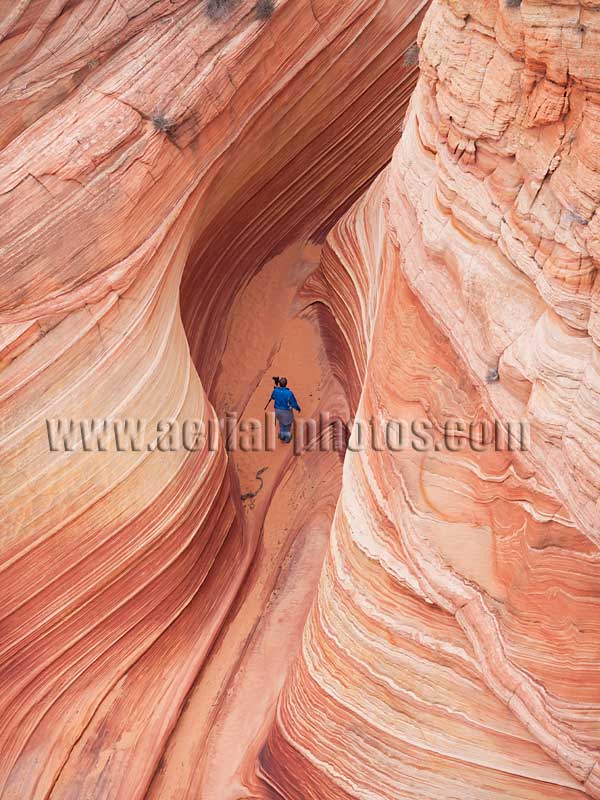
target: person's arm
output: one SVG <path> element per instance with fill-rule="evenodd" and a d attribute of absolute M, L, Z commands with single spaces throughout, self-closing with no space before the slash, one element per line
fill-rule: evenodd
<path fill-rule="evenodd" d="M 301 409 L 297 402 L 293 392 L 292 393 L 290 389 L 290 406 L 296 410 L 300 413 Z"/>

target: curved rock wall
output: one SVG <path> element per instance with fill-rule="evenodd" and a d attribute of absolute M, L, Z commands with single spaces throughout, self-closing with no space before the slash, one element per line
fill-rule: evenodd
<path fill-rule="evenodd" d="M 421 75 L 392 165 L 330 235 L 320 273 L 308 287 L 343 329 L 345 371 L 355 386 L 359 417 L 430 421 L 438 448 L 348 452 L 328 557 L 299 658 L 290 674 L 261 763 L 265 778 L 282 797 L 545 798 L 599 797 L 600 642 L 596 611 L 600 589 L 598 494 L 598 356 L 594 325 L 595 239 L 598 182 L 594 157 L 599 62 L 594 54 L 600 28 L 597 4 L 437 2 L 431 6 L 420 34 Z M 530 452 L 448 452 L 440 437 L 446 421 L 524 419 L 531 428 Z M 485 381 L 495 368 L 500 380 Z"/>
<path fill-rule="evenodd" d="M 364 194 L 364 188 L 388 160 L 416 74 L 411 53 L 423 3 L 282 0 L 268 24 L 257 21 L 251 2 L 240 2 L 219 21 L 208 23 L 205 5 L 195 2 L 38 2 L 0 3 L 1 159 L 0 394 L 3 412 L 0 565 L 0 792 L 3 798 L 193 798 L 208 792 L 232 797 L 526 800 L 600 797 L 598 755 L 600 632 L 596 614 L 599 594 L 596 297 L 598 14 L 595 3 L 435 1 L 420 34 L 421 77 L 392 164 Z M 269 256 L 311 236 L 319 243 L 336 220 L 316 272 L 297 264 L 300 308 L 320 325 L 332 373 L 352 410 L 364 419 L 430 421 L 438 444 L 447 420 L 526 419 L 532 428 L 530 452 L 376 448 L 348 451 L 326 559 L 298 658 L 293 661 L 272 724 L 246 716 L 245 693 L 256 692 L 265 646 L 282 672 L 291 659 L 268 630 L 280 614 L 299 630 L 307 596 L 276 599 L 277 585 L 299 588 L 320 563 L 313 553 L 309 567 L 274 554 L 281 529 L 291 549 L 295 531 L 322 539 L 336 492 L 339 463 L 308 454 L 303 471 L 323 478 L 321 501 L 295 505 L 291 525 L 262 498 L 252 521 L 239 502 L 239 477 L 222 448 L 189 452 L 48 452 L 46 418 L 146 418 L 149 430 L 161 419 L 214 419 L 213 406 L 241 411 L 249 396 L 226 393 L 228 333 L 244 334 L 231 309 L 252 296 L 252 279 Z M 208 709 L 189 689 L 210 690 L 224 664 L 236 678 Z M 286 463 L 278 471 L 287 503 L 296 499 Z M 266 706 L 276 701 L 275 683 L 267 668 Z M 228 771 L 222 747 L 238 761 Z"/>
<path fill-rule="evenodd" d="M 160 420 L 215 419 L 211 396 L 224 351 L 229 318 L 239 293 L 270 254 L 336 220 L 389 159 L 416 75 L 416 66 L 404 56 L 418 32 L 423 1 L 399 6 L 394 2 L 280 1 L 268 23 L 257 21 L 253 2 L 239 2 L 220 21 L 208 21 L 205 3 L 158 1 L 0 2 L 1 139 L 0 392 L 2 407 L 2 481 L 0 503 L 0 719 L 0 793 L 3 798 L 137 798 L 146 795 L 188 693 L 225 624 L 260 541 L 260 519 L 249 526 L 239 503 L 239 481 L 222 448 L 158 453 L 155 438 L 141 452 L 85 452 L 79 439 L 71 452 L 49 452 L 46 419 L 145 419 L 148 431 Z M 192 777 L 174 796 L 193 795 Z M 201 732 L 192 729 L 193 749 L 202 745 Z"/>

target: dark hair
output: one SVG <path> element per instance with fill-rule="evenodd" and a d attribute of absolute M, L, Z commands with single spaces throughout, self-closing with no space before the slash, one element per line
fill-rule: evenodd
<path fill-rule="evenodd" d="M 279 381 L 279 385 L 282 387 L 286 387 L 287 385 L 287 378 L 283 377 L 281 377 Z"/>

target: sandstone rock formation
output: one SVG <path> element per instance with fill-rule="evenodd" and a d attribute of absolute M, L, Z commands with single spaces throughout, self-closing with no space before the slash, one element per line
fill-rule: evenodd
<path fill-rule="evenodd" d="M 200 772 L 207 730 L 189 692 L 202 671 L 207 727 L 227 695 L 243 653 L 251 654 L 257 623 L 284 613 L 271 596 L 288 570 L 303 591 L 273 645 L 286 657 L 274 661 L 251 724 L 265 729 L 310 604 L 339 488 L 340 458 L 332 454 L 312 470 L 278 451 L 253 512 L 239 503 L 251 466 L 228 461 L 222 443 L 214 450 L 161 452 L 155 447 L 116 453 L 114 441 L 102 452 L 49 450 L 46 419 L 145 419 L 148 432 L 161 420 L 216 419 L 216 412 L 244 410 L 272 359 L 289 317 L 289 339 L 311 336 L 316 324 L 292 308 L 294 280 L 316 266 L 318 254 L 297 245 L 285 286 L 275 286 L 282 330 L 252 362 L 229 363 L 224 352 L 229 326 L 247 327 L 271 309 L 246 308 L 247 320 L 232 321 L 237 299 L 268 256 L 331 226 L 389 159 L 416 76 L 416 67 L 403 59 L 418 34 L 423 1 L 398 9 L 395 2 L 279 1 L 269 21 L 258 20 L 248 0 L 217 21 L 208 20 L 205 2 L 10 2 L 0 4 L 2 94 L 2 290 L 0 299 L 2 434 L 0 629 L 0 794 L 5 798 L 197 797 L 195 782 L 214 779 L 214 759 Z M 240 772 L 253 741 L 241 736 Z M 344 406 L 322 377 L 330 402 Z M 188 727 L 182 711 L 185 699 L 194 721 Z M 184 769 L 168 754 L 187 753 Z"/>
<path fill-rule="evenodd" d="M 204 2 L 40 2 L 0 3 L 2 238 L 0 324 L 3 470 L 0 554 L 0 796 L 4 798 L 218 798 L 539 799 L 600 797 L 600 661 L 598 515 L 598 361 L 595 318 L 598 184 L 596 157 L 600 6 L 590 2 L 434 0 L 419 34 L 421 75 L 391 164 L 371 183 L 389 159 L 416 76 L 413 45 L 426 5 L 389 0 L 279 0 L 269 21 L 257 20 L 252 2 L 238 2 L 220 20 L 208 20 Z M 354 440 L 343 459 L 334 452 L 226 454 L 224 445 L 163 453 L 156 447 L 100 452 L 48 450 L 47 418 L 144 418 L 150 431 L 161 420 L 212 420 L 226 412 L 261 413 L 271 373 L 302 363 L 295 377 L 306 413 L 432 422 L 436 443 L 447 420 L 527 419 L 531 429 L 530 451 L 360 448 Z M 239 498 L 265 464 L 265 489 L 244 507 Z"/>
<path fill-rule="evenodd" d="M 595 164 L 596 106 L 600 63 L 592 54 L 600 29 L 592 4 L 434 2 L 420 33 L 421 75 L 391 167 L 329 237 L 318 294 L 333 307 L 331 315 L 353 329 L 344 363 L 356 365 L 351 381 L 362 387 L 358 413 L 404 419 L 428 415 L 438 439 L 447 419 L 527 419 L 532 432 L 529 453 L 367 452 L 346 454 L 343 485 L 318 596 L 304 636 L 302 656 L 291 671 L 262 760 L 264 773 L 283 797 L 530 798 L 600 796 L 598 752 L 600 741 L 599 631 L 595 614 L 600 588 L 598 493 L 598 355 L 594 321 L 598 169 Z M 486 385 L 486 375 L 494 368 L 501 379 Z"/>

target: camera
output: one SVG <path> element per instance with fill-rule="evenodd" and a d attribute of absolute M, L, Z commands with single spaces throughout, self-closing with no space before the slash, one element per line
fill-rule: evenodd
<path fill-rule="evenodd" d="M 272 378 L 276 387 L 279 386 L 280 378 L 279 376 L 273 376 L 273 378 Z"/>

